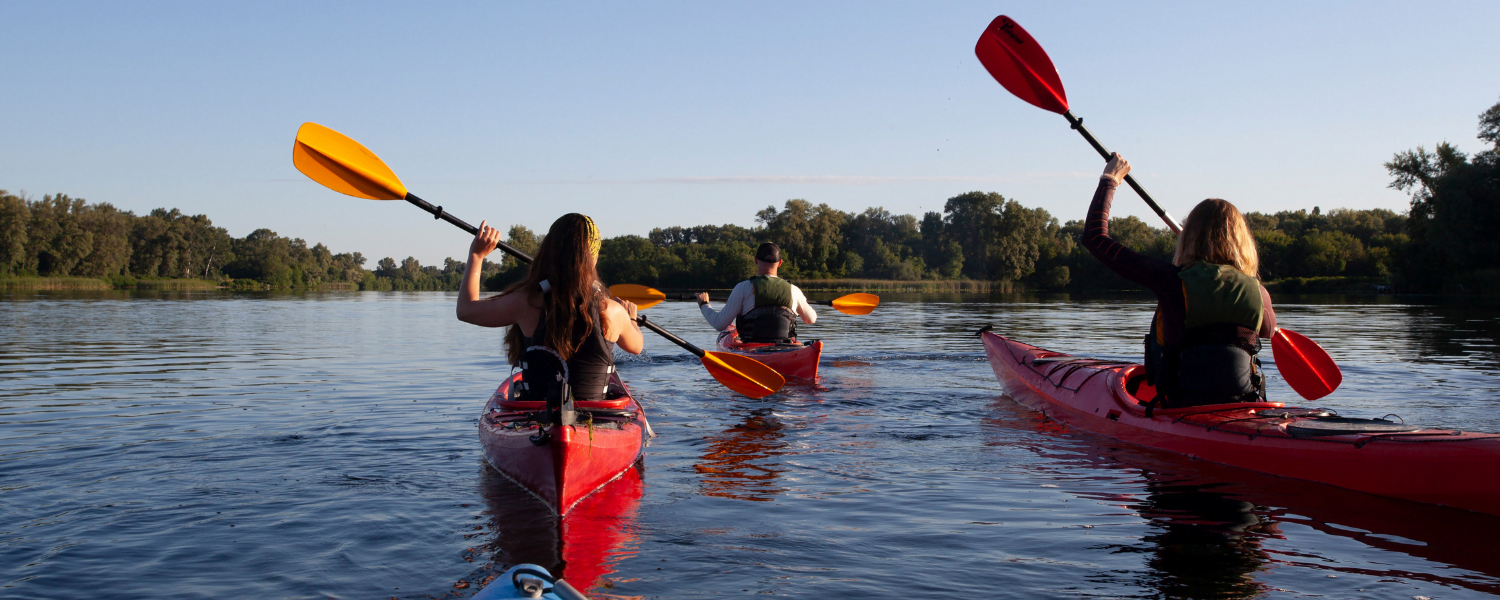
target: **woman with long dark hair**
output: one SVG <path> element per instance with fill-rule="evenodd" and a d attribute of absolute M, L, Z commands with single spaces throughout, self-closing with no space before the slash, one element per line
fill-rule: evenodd
<path fill-rule="evenodd" d="M 494 251 L 501 238 L 500 232 L 483 222 L 471 245 L 456 314 L 461 321 L 487 327 L 509 327 L 506 337 L 507 359 L 527 371 L 521 356 L 535 350 L 555 355 L 568 371 L 567 381 L 575 400 L 604 399 L 614 367 L 612 345 L 635 355 L 643 350 L 643 336 L 636 322 L 636 307 L 632 302 L 609 297 L 595 269 L 601 244 L 600 233 L 590 217 L 572 212 L 556 219 L 542 241 L 525 279 L 496 296 L 480 299 L 480 269 L 485 257 Z"/>
<path fill-rule="evenodd" d="M 1116 153 L 1108 160 L 1088 213 L 1081 242 L 1099 260 L 1116 273 L 1151 290 L 1159 301 L 1146 342 L 1146 381 L 1158 390 L 1152 406 L 1176 407 L 1264 400 L 1264 378 L 1255 355 L 1260 349 L 1259 338 L 1269 338 L 1276 329 L 1276 318 L 1269 295 L 1258 279 L 1258 256 L 1254 239 L 1242 214 L 1228 201 L 1211 198 L 1200 202 L 1191 212 L 1178 237 L 1175 254 L 1171 262 L 1139 254 L 1109 236 L 1109 212 L 1114 193 L 1131 165 Z"/>

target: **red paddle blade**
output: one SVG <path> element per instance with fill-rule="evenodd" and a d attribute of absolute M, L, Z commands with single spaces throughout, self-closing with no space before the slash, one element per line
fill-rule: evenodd
<path fill-rule="evenodd" d="M 1342 373 L 1329 354 L 1315 342 L 1296 332 L 1278 328 L 1272 337 L 1273 354 L 1278 370 L 1293 390 L 1306 399 L 1315 400 L 1331 394 L 1342 383 Z"/>
<path fill-rule="evenodd" d="M 1055 67 L 1045 52 L 1028 33 L 1008 17 L 1001 15 L 994 20 L 979 38 L 975 48 L 977 57 L 995 79 L 1010 92 L 1025 101 L 1038 107 L 1061 114 L 1068 110 L 1068 104 L 1062 83 Z"/>

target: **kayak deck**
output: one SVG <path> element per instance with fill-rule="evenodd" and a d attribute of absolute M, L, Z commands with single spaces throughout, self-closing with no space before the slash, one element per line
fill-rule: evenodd
<path fill-rule="evenodd" d="M 781 344 L 759 343 L 747 343 L 739 341 L 736 328 L 732 325 L 718 334 L 717 345 L 722 350 L 750 357 L 775 370 L 786 378 L 788 383 L 799 384 L 812 384 L 817 382 L 819 364 L 824 343 L 818 340 L 802 343 Z"/>
<path fill-rule="evenodd" d="M 1240 403 L 1157 410 L 1147 417 L 1145 404 L 1155 393 L 1144 381 L 1144 369 L 1140 364 L 1077 357 L 1024 344 L 987 331 L 981 334 L 991 366 L 1006 393 L 1016 401 L 1070 426 L 1128 442 L 1274 475 L 1315 481 L 1366 492 L 1500 515 L 1500 479 L 1493 476 L 1500 467 L 1500 435 L 1394 426 L 1386 421 L 1339 418 L 1333 410 L 1289 407 L 1277 402 Z"/>
<path fill-rule="evenodd" d="M 487 461 L 500 473 L 538 498 L 558 515 L 563 515 L 581 500 L 611 481 L 619 477 L 640 458 L 649 430 L 642 408 L 615 374 L 611 386 L 620 397 L 605 400 L 577 402 L 578 424 L 541 428 L 532 418 L 538 411 L 545 411 L 545 402 L 508 400 L 510 385 L 521 377 L 517 373 L 498 387 L 485 406 L 480 419 L 479 436 Z"/>

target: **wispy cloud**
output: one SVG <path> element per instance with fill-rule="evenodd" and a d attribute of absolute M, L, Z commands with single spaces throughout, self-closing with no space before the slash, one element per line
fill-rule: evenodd
<path fill-rule="evenodd" d="M 1035 173 L 1001 176 L 849 176 L 825 175 L 761 175 L 674 177 L 623 179 L 594 179 L 516 180 L 499 182 L 514 185 L 755 185 L 778 184 L 819 185 L 883 185 L 940 182 L 1009 183 L 1093 177 L 1098 175 L 1084 172 L 1058 172 L 1054 173 Z"/>
<path fill-rule="evenodd" d="M 1026 183 L 1065 179 L 1072 179 L 1097 177 L 1097 173 L 1075 172 L 1029 173 L 998 176 L 875 176 L 793 175 L 704 176 L 614 179 L 596 178 L 480 181 L 442 180 L 446 183 L 482 183 L 504 185 L 775 185 L 779 184 L 812 185 L 871 186 L 942 182 L 975 183 Z M 307 178 L 270 178 L 261 181 L 281 183 L 285 182 L 312 183 Z"/>

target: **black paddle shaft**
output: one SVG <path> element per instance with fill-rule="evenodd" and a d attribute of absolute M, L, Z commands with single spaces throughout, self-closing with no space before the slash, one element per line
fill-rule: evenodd
<path fill-rule="evenodd" d="M 639 325 L 643 326 L 660 335 L 683 348 L 701 359 L 707 353 L 694 345 L 664 329 L 649 320 L 646 315 L 638 315 L 636 320 Z"/>
<path fill-rule="evenodd" d="M 696 294 L 665 294 L 665 300 L 697 300 Z M 821 300 L 817 301 L 809 301 L 810 304 L 824 306 L 835 306 L 832 300 Z M 727 302 L 727 298 L 714 298 L 710 297 L 710 302 Z"/>
<path fill-rule="evenodd" d="M 1166 222 L 1174 234 L 1180 234 L 1180 224 L 1162 208 L 1153 199 L 1138 183 L 1132 176 L 1127 174 L 1123 180 L 1141 197 L 1156 214 Z M 1083 120 L 1072 115 L 1070 111 L 1064 111 L 1063 115 L 1068 121 L 1073 129 L 1077 130 L 1102 157 L 1108 160 L 1111 154 L 1093 135 L 1083 124 Z"/>
<path fill-rule="evenodd" d="M 478 228 L 444 211 L 441 206 L 436 206 L 408 192 L 404 199 L 410 203 L 433 215 L 435 219 L 440 219 L 456 226 L 472 235 L 478 235 Z M 532 257 L 500 240 L 497 244 L 497 248 L 528 264 L 532 262 Z"/>

